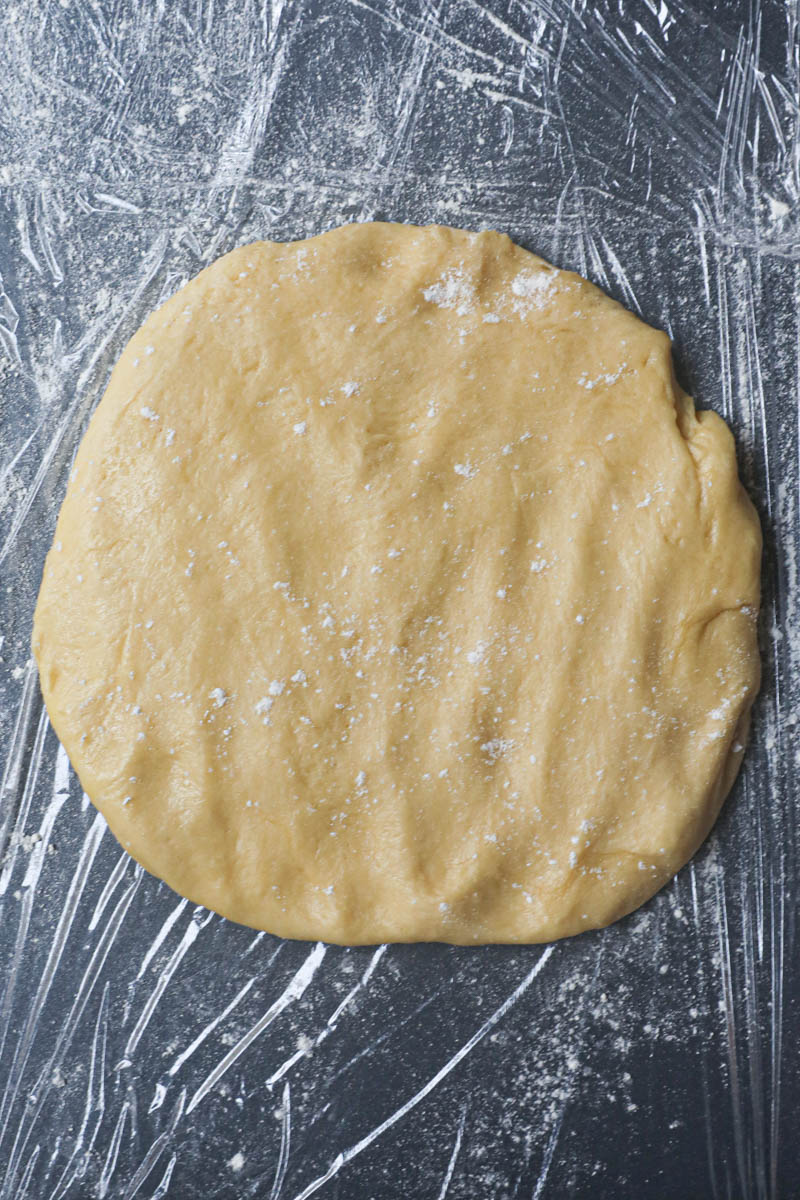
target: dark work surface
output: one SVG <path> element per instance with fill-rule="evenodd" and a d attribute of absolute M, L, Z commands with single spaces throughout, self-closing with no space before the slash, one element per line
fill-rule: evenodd
<path fill-rule="evenodd" d="M 600 3 L 502 0 L 271 0 L 18 0 L 0 14 L 0 656 L 0 964 L 0 1198 L 149 1197 L 482 1200 L 785 1198 L 800 1195 L 797 912 L 798 520 L 798 17 L 796 4 L 627 0 Z M 563 267 L 577 269 L 673 337 L 683 385 L 733 424 L 744 478 L 764 522 L 763 689 L 742 774 L 713 836 L 691 865 L 644 909 L 610 929 L 549 947 L 458 949 L 435 945 L 348 949 L 279 942 L 192 907 L 134 866 L 84 799 L 45 717 L 28 648 L 35 593 L 73 452 L 120 349 L 147 312 L 212 258 L 247 239 L 303 237 L 346 221 L 379 218 L 498 228 Z"/>

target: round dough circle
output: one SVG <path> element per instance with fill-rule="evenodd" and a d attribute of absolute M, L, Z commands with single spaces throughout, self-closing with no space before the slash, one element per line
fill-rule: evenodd
<path fill-rule="evenodd" d="M 45 571 L 35 618 L 34 643 L 48 711 L 87 792 L 131 855 L 182 894 L 231 918 L 285 936 L 349 943 L 416 940 L 536 942 L 607 924 L 641 904 L 684 864 L 708 833 L 737 770 L 759 671 L 755 628 L 760 560 L 759 521 L 738 480 L 732 437 L 720 417 L 696 410 L 673 378 L 669 341 L 577 275 L 557 270 L 500 235 L 377 223 L 346 226 L 302 243 L 245 245 L 211 265 L 148 318 L 123 353 L 78 452 Z"/>

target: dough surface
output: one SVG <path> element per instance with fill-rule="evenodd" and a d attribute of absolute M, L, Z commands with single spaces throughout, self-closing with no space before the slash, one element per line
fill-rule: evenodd
<path fill-rule="evenodd" d="M 556 270 L 500 235 L 377 223 L 346 226 L 302 243 L 245 245 L 211 265 L 148 318 L 124 351 L 81 444 L 46 565 L 35 617 L 34 646 L 50 717 L 88 793 L 129 853 L 180 893 L 233 919 L 284 936 L 355 944 L 382 941 L 536 942 L 605 925 L 640 905 L 683 865 L 707 835 L 738 769 L 758 678 L 759 521 L 738 480 L 732 436 L 719 416 L 696 410 L 673 376 L 669 341 L 577 275 Z"/>

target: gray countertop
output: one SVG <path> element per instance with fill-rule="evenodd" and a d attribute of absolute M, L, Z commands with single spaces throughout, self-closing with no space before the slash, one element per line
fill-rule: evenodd
<path fill-rule="evenodd" d="M 790 1197 L 797 1196 L 798 1024 L 797 902 L 798 858 L 798 337 L 800 20 L 796 4 L 660 0 L 489 0 L 17 0 L 0 14 L 0 1198 L 104 1197 L 389 1200 Z M 46 718 L 28 645 L 38 580 L 75 447 L 123 344 L 150 310 L 215 256 L 249 239 L 305 237 L 346 221 L 378 218 L 500 229 L 558 265 L 578 270 L 673 337 L 679 378 L 700 404 L 723 413 L 737 435 L 742 475 L 764 521 L 763 685 L 744 768 L 715 832 L 693 862 L 645 908 L 612 928 L 546 947 L 460 949 L 436 945 L 349 949 L 278 941 L 192 907 L 132 863 L 84 797 Z"/>

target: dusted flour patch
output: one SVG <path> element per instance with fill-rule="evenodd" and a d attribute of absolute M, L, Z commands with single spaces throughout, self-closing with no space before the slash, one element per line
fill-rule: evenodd
<path fill-rule="evenodd" d="M 219 259 L 148 319 L 121 357 L 76 458 L 37 605 L 33 642 L 50 717 L 92 799 L 129 852 L 182 893 L 236 920 L 286 936 L 349 942 L 432 939 L 459 942 L 547 940 L 605 924 L 642 903 L 686 861 L 707 834 L 741 761 L 758 669 L 755 632 L 760 552 L 759 524 L 737 478 L 732 439 L 721 419 L 695 408 L 673 381 L 669 341 L 576 275 L 556 270 L 498 234 L 368 223 L 351 225 L 297 245 L 252 244 Z"/>
<path fill-rule="evenodd" d="M 463 270 L 456 267 L 445 272 L 439 280 L 423 289 L 423 295 L 425 300 L 442 308 L 455 310 L 457 314 L 462 316 L 474 311 L 475 295 L 475 286 L 465 275 Z"/>
<path fill-rule="evenodd" d="M 516 312 L 521 313 L 545 307 L 553 296 L 557 289 L 557 280 L 559 273 L 551 269 L 532 270 L 528 269 L 519 273 L 511 282 L 511 291 L 514 298 L 513 305 Z"/>

